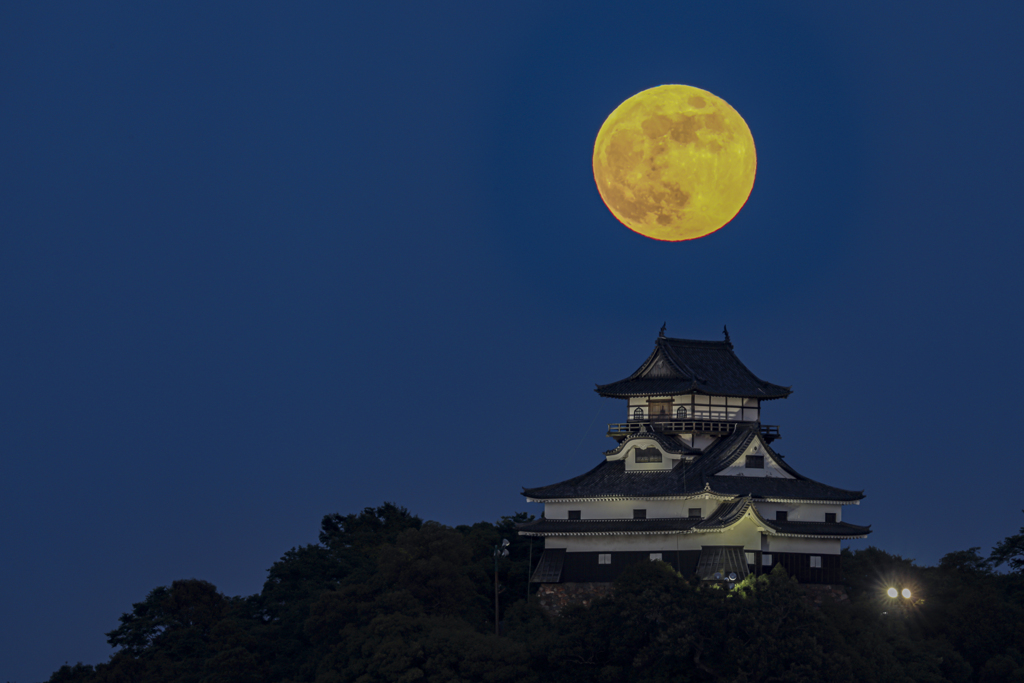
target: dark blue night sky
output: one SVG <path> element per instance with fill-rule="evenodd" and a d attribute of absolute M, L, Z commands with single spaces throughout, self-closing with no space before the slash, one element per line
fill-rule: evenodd
<path fill-rule="evenodd" d="M 67 3 L 0 4 L 0 622 L 0 679 L 43 680 L 64 662 L 98 663 L 111 654 L 103 633 L 150 590 L 179 578 L 202 577 L 229 594 L 258 593 L 268 567 L 292 546 L 315 542 L 321 516 L 391 501 L 452 526 L 529 510 L 520 488 L 557 482 L 592 468 L 609 445 L 604 424 L 625 417 L 624 402 L 598 398 L 592 387 L 626 377 L 648 356 L 663 321 L 671 337 L 719 339 L 726 323 L 739 356 L 759 377 L 795 388 L 790 398 L 765 404 L 764 421 L 782 427 L 777 447 L 803 475 L 868 494 L 845 518 L 876 529 L 867 542 L 929 565 L 951 550 L 991 546 L 1023 525 L 1019 445 L 1024 241 L 1021 220 L 1024 83 L 1021 3 L 648 3 L 629 10 L 626 3 Z M 743 114 L 758 146 L 758 174 L 749 202 L 730 225 L 702 240 L 671 244 L 643 238 L 620 225 L 600 201 L 590 169 L 593 140 L 604 118 L 627 96 L 665 82 L 711 90 Z"/>

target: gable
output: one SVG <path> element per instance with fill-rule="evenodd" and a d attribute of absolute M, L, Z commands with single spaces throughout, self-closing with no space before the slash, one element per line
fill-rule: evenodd
<path fill-rule="evenodd" d="M 646 369 L 642 372 L 641 377 L 661 378 L 670 377 L 679 377 L 679 373 L 670 361 L 665 357 L 664 353 L 659 350 L 655 357 L 648 365 Z"/>
<path fill-rule="evenodd" d="M 671 470 L 681 456 L 677 453 L 667 453 L 655 439 L 640 438 L 631 440 L 628 445 L 618 453 L 606 457 L 608 461 L 625 460 L 625 471 L 648 471 Z"/>
<path fill-rule="evenodd" d="M 760 547 L 761 535 L 772 530 L 764 524 L 752 504 L 746 510 L 743 515 L 723 528 L 715 528 L 707 529 L 715 545 L 739 545 L 749 549 L 755 549 Z M 730 503 L 723 503 L 724 506 Z"/>
<path fill-rule="evenodd" d="M 748 445 L 730 465 L 713 474 L 717 476 L 770 477 L 786 479 L 795 479 L 792 475 L 780 466 L 762 440 L 761 435 L 756 435 Z M 755 466 L 759 461 L 762 467 Z"/>

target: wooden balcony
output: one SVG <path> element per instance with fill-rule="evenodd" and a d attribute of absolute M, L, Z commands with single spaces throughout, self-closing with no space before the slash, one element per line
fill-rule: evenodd
<path fill-rule="evenodd" d="M 661 433 L 673 435 L 687 433 L 705 434 L 713 436 L 725 436 L 735 431 L 738 427 L 751 424 L 737 421 L 713 420 L 674 420 L 652 421 L 646 418 L 642 420 L 633 420 L 623 423 L 608 423 L 608 436 L 621 438 L 642 431 L 645 425 L 651 430 Z M 775 425 L 760 425 L 760 434 L 768 443 L 780 437 L 779 428 Z"/>

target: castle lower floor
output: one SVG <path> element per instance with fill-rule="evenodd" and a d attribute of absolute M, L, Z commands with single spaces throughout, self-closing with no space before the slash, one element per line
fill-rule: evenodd
<path fill-rule="evenodd" d="M 769 552 L 745 550 L 739 546 L 707 546 L 700 550 L 670 550 L 662 549 L 572 552 L 562 548 L 550 548 L 544 551 L 531 580 L 536 583 L 578 583 L 611 582 L 631 564 L 642 561 L 665 561 L 685 577 L 699 574 L 704 581 L 738 582 L 750 574 L 758 575 L 770 572 L 777 566 L 782 566 L 789 575 L 806 584 L 830 584 L 842 582 L 841 558 L 839 554 L 804 552 Z"/>

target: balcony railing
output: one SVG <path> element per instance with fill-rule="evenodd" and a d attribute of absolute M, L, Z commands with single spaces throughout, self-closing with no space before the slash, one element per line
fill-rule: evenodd
<path fill-rule="evenodd" d="M 729 410 L 724 408 L 716 409 L 709 409 L 705 407 L 701 409 L 692 411 L 689 415 L 672 414 L 654 415 L 653 416 L 646 414 L 640 417 L 632 417 L 628 418 L 628 422 L 649 422 L 654 421 L 658 422 L 677 421 L 742 421 L 739 416 L 742 414 L 742 408 L 733 408 Z"/>
<path fill-rule="evenodd" d="M 643 431 L 643 426 L 647 425 L 653 431 L 669 434 L 692 433 L 699 433 L 720 436 L 727 435 L 735 431 L 738 427 L 750 424 L 743 422 L 711 419 L 679 420 L 673 419 L 653 420 L 645 419 L 630 420 L 624 423 L 608 423 L 608 432 L 609 436 L 620 435 L 626 435 Z M 769 441 L 780 437 L 778 425 L 760 425 L 760 434 Z"/>

